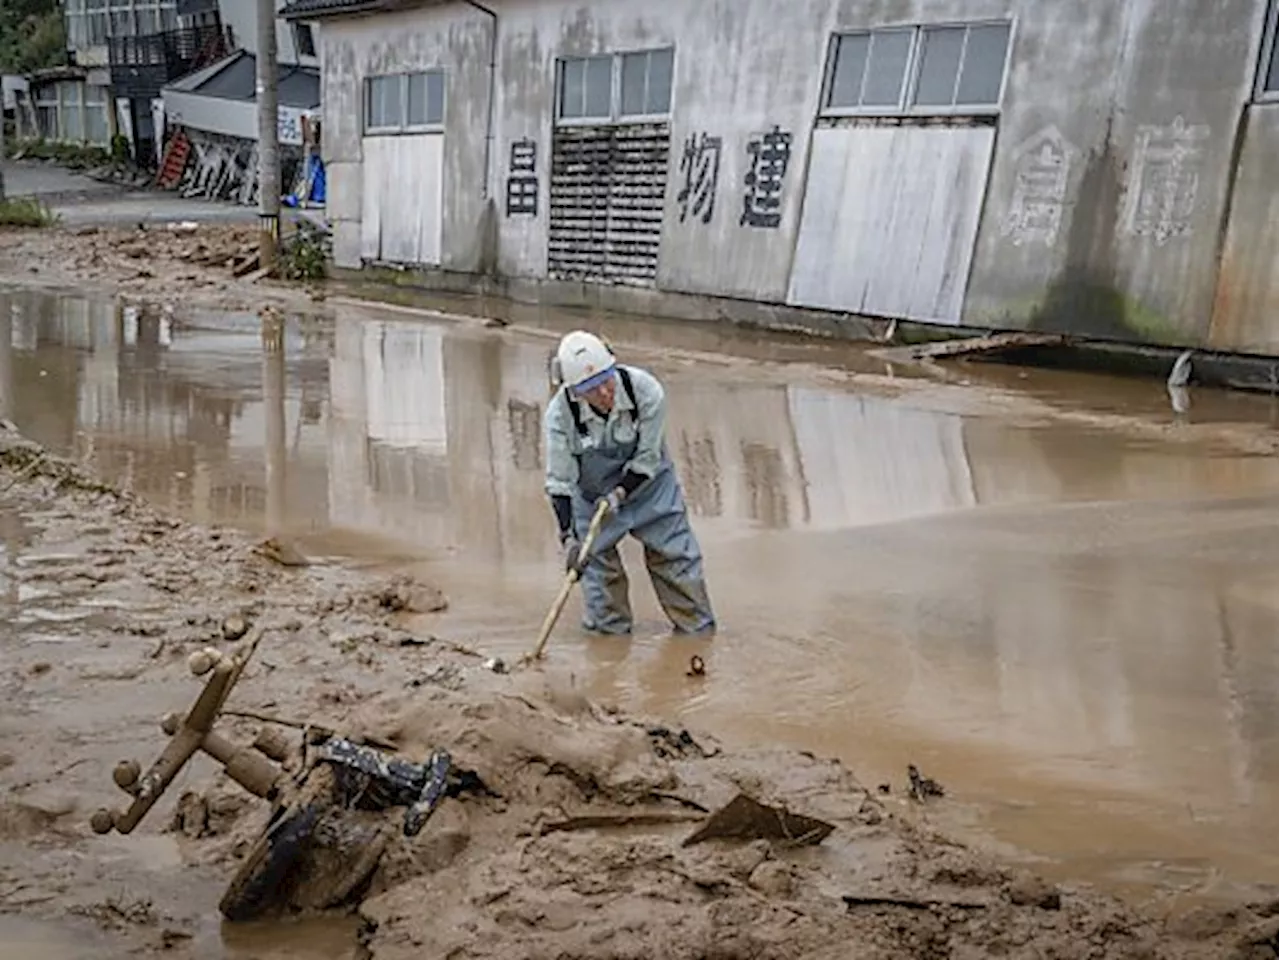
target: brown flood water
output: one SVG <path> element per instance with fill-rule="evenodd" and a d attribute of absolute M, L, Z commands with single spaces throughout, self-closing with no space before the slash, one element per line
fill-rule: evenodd
<path fill-rule="evenodd" d="M 854 347 L 594 317 L 623 353 L 662 376 L 670 396 L 669 438 L 703 545 L 722 634 L 710 644 L 669 639 L 636 553 L 629 557 L 640 629 L 631 641 L 583 638 L 571 603 L 551 644 L 551 664 L 600 699 L 711 730 L 735 744 L 784 743 L 846 760 L 866 781 L 902 783 L 909 761 L 945 783 L 952 799 L 933 815 L 942 827 L 1036 863 L 1042 872 L 1141 896 L 1173 889 L 1217 894 L 1275 880 L 1277 865 L 1277 458 L 1178 440 L 1162 383 L 984 366 L 952 367 L 973 382 L 971 404 L 926 388 L 892 396 L 884 367 Z M 290 320 L 280 351 L 267 351 L 253 315 L 139 316 L 105 301 L 0 291 L 0 411 L 32 437 L 189 518 L 289 533 L 311 553 L 346 556 L 433 579 L 451 595 L 451 610 L 420 627 L 513 659 L 528 648 L 557 585 L 556 551 L 539 471 L 546 354 L 573 317 L 517 316 L 542 328 L 518 333 L 338 305 L 335 320 Z M 1256 437 L 1276 429 L 1274 400 L 1196 390 L 1181 424 Z M 1069 407 L 1070 423 L 1022 423 L 983 413 L 994 396 L 1000 409 Z M 707 657 L 706 678 L 685 677 L 691 653 Z M 1115 414 L 1133 417 L 1139 428 L 1117 429 Z"/>

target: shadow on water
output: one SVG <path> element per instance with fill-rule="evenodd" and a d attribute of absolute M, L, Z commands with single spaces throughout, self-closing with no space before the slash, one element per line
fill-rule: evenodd
<path fill-rule="evenodd" d="M 667 637 L 634 551 L 629 554 L 641 627 L 631 642 L 581 638 L 568 612 L 552 645 L 552 668 L 572 671 L 596 697 L 711 728 L 731 741 L 785 743 L 844 758 L 867 780 L 900 780 L 907 761 L 919 762 L 950 786 L 957 828 L 1050 862 L 1064 875 L 1126 886 L 1272 880 L 1276 865 L 1276 460 L 1074 426 L 1015 427 L 1001 420 L 942 412 L 860 389 L 857 373 L 885 373 L 851 347 L 765 338 L 633 323 L 625 331 L 669 390 L 668 438 L 705 551 L 723 635 L 709 648 Z M 512 656 L 526 649 L 556 585 L 556 549 L 542 486 L 541 420 L 548 392 L 545 361 L 554 336 L 396 319 L 374 309 L 339 308 L 333 322 L 301 318 L 264 329 L 253 315 L 178 317 L 135 312 L 111 303 L 19 292 L 0 295 L 0 411 L 36 439 L 187 518 L 294 535 L 310 550 L 413 571 L 438 581 L 454 602 L 429 625 Z M 1170 419 L 1162 385 L 1037 371 L 1029 396 L 1086 395 L 1092 408 Z M 1268 425 L 1275 402 L 1204 393 L 1191 419 Z M 708 678 L 684 677 L 692 651 L 707 655 Z M 538 317 L 547 332 L 582 318 Z M 691 360 L 688 351 L 717 351 L 711 363 Z M 983 373 L 1005 385 L 1018 371 Z"/>

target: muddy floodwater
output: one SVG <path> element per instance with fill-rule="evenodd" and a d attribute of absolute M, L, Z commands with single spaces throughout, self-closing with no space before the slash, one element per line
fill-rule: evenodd
<path fill-rule="evenodd" d="M 1277 860 L 1277 471 L 1274 399 L 1192 390 L 1190 410 L 1174 414 L 1163 383 L 980 365 L 949 366 L 951 383 L 884 367 L 856 348 L 598 318 L 624 356 L 662 376 L 670 399 L 669 439 L 702 543 L 722 634 L 712 642 L 669 639 L 636 552 L 628 553 L 639 628 L 631 641 L 582 637 L 572 603 L 551 642 L 551 659 L 598 699 L 709 729 L 730 743 L 782 743 L 846 760 L 866 783 L 901 782 L 910 761 L 944 783 L 951 801 L 936 816 L 950 829 L 1054 875 L 1144 896 L 1160 889 L 1220 893 L 1275 880 Z M 449 612 L 423 619 L 421 628 L 512 658 L 528 647 L 557 585 L 556 544 L 542 488 L 540 423 L 548 392 L 545 361 L 559 331 L 583 318 L 537 316 L 508 329 L 332 303 L 321 318 L 288 318 L 282 339 L 264 338 L 255 315 L 155 313 L 72 296 L 0 290 L 0 411 L 30 437 L 185 517 L 289 535 L 311 554 L 337 555 L 431 579 L 450 595 Z M 685 676 L 693 652 L 706 657 L 706 677 Z"/>

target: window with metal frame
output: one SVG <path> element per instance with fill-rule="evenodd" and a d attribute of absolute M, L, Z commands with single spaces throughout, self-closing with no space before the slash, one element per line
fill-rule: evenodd
<path fill-rule="evenodd" d="M 88 142 L 106 145 L 109 141 L 109 123 L 107 115 L 107 97 L 105 88 L 94 86 L 86 86 L 84 93 L 85 125 L 85 138 Z"/>
<path fill-rule="evenodd" d="M 1273 102 L 1280 98 L 1278 90 L 1277 59 L 1277 47 L 1278 17 L 1276 0 L 1270 1 L 1258 65 L 1254 99 L 1258 101 Z"/>
<path fill-rule="evenodd" d="M 663 116 L 669 113 L 672 93 L 673 49 L 667 49 L 624 54 L 620 58 L 620 80 L 621 96 L 618 113 L 620 117 L 640 117 Z"/>
<path fill-rule="evenodd" d="M 298 55 L 304 57 L 313 57 L 317 55 L 313 28 L 310 24 L 295 22 L 293 28 L 295 48 Z"/>
<path fill-rule="evenodd" d="M 650 50 L 576 58 L 563 58 L 558 63 L 556 118 L 559 123 L 605 123 L 636 122 L 664 118 L 670 113 L 672 94 L 674 51 L 671 47 Z"/>
<path fill-rule="evenodd" d="M 68 0 L 65 10 L 68 44 L 73 48 L 105 44 L 110 37 L 150 35 L 176 29 L 177 25 L 176 7 L 172 0 Z"/>
<path fill-rule="evenodd" d="M 1008 21 L 921 26 L 899 26 L 838 34 L 832 42 L 823 103 L 823 114 L 921 115 L 964 113 L 993 113 L 999 108 L 1007 62 L 1011 25 Z"/>
<path fill-rule="evenodd" d="M 410 73 L 373 76 L 366 78 L 364 131 L 368 135 L 380 135 L 439 130 L 443 125 L 444 97 L 444 70 L 429 70 Z"/>

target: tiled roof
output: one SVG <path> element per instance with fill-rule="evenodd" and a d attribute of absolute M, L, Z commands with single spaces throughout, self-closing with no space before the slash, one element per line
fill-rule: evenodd
<path fill-rule="evenodd" d="M 335 16 L 344 16 L 364 13 L 386 11 L 407 7 L 438 5 L 446 0 L 289 0 L 281 11 L 280 16 L 285 19 L 317 19 Z"/>

